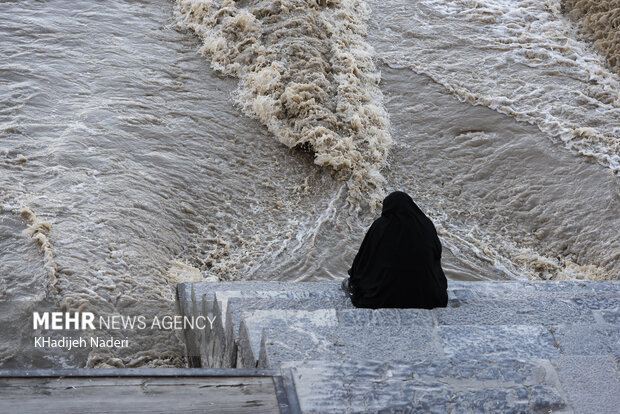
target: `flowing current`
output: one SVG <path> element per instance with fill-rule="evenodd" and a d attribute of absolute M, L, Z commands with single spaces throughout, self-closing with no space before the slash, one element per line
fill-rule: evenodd
<path fill-rule="evenodd" d="M 0 298 L 5 307 L 0 314 L 0 366 L 181 366 L 183 350 L 179 339 L 168 333 L 139 333 L 118 353 L 95 349 L 77 354 L 36 352 L 25 343 L 31 333 L 23 322 L 41 303 L 64 310 L 105 309 L 122 314 L 138 303 L 160 303 L 163 310 L 173 312 L 175 283 L 193 280 L 340 280 L 345 274 L 387 191 L 406 190 L 435 223 L 444 247 L 443 265 L 448 278 L 465 280 L 540 279 L 618 279 L 620 272 L 620 81 L 617 52 L 596 19 L 609 19 L 599 9 L 580 20 L 582 2 L 520 0 L 318 1 L 310 0 L 140 1 L 0 1 Z"/>

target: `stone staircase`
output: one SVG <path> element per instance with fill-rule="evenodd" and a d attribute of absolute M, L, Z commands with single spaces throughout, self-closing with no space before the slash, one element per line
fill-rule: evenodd
<path fill-rule="evenodd" d="M 179 309 L 184 316 L 207 316 L 214 321 L 212 329 L 186 331 L 186 346 L 191 367 L 279 368 L 292 378 L 302 412 L 332 413 L 351 412 L 541 412 L 620 413 L 620 282 L 454 282 L 450 281 L 448 307 L 431 310 L 413 309 L 355 309 L 336 282 L 295 283 L 279 282 L 206 282 L 184 283 L 178 286 Z"/>

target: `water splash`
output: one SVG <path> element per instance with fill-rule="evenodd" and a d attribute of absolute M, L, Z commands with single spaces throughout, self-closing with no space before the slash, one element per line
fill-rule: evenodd
<path fill-rule="evenodd" d="M 280 142 L 287 146 L 310 150 L 315 154 L 315 163 L 332 171 L 337 178 L 348 181 L 349 201 L 366 202 L 375 208 L 384 194 L 382 170 L 392 141 L 389 131 L 389 122 L 379 87 L 380 75 L 373 62 L 373 49 L 364 41 L 369 10 L 364 2 L 356 0 L 327 1 L 324 8 L 313 0 L 214 1 L 210 0 L 178 0 L 176 13 L 180 26 L 191 29 L 204 40 L 202 52 L 210 56 L 213 68 L 240 79 L 234 98 L 246 114 L 258 118 Z"/>

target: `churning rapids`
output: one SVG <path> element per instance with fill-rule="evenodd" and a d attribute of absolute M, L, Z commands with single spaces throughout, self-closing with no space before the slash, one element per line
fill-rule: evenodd
<path fill-rule="evenodd" d="M 407 191 L 435 222 L 444 247 L 444 268 L 450 279 L 619 279 L 620 272 L 620 77 L 617 72 L 617 49 L 590 44 L 598 26 L 563 13 L 561 0 L 327 0 L 323 7 L 316 0 L 166 0 L 136 1 L 27 0 L 0 2 L 0 299 L 5 307 L 0 315 L 0 366 L 182 366 L 181 342 L 169 333 L 136 334 L 128 347 L 115 353 L 98 349 L 77 355 L 29 353 L 25 340 L 31 333 L 22 321 L 41 303 L 67 310 L 103 308 L 120 314 L 139 303 L 160 303 L 164 312 L 174 308 L 173 287 L 180 281 L 204 279 L 313 281 L 341 279 L 345 274 L 385 192 L 398 189 Z"/>

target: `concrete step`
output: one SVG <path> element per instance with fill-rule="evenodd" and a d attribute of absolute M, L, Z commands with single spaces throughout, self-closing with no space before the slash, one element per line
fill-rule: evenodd
<path fill-rule="evenodd" d="M 495 281 L 479 282 L 449 281 L 448 289 L 452 298 L 493 299 L 503 298 L 518 299 L 527 299 L 533 297 L 541 298 L 545 297 L 554 298 L 579 298 L 583 297 L 596 298 L 607 295 L 614 296 L 618 301 L 619 282 L 609 281 L 584 282 L 572 281 L 541 281 L 537 282 L 521 281 Z"/>
<path fill-rule="evenodd" d="M 439 325 L 520 325 L 537 324 L 547 326 L 562 324 L 603 322 L 603 317 L 595 314 L 593 310 L 583 304 L 579 304 L 568 298 L 564 299 L 531 297 L 526 300 L 521 298 L 517 299 L 509 298 L 482 299 L 470 300 L 466 302 L 458 302 L 454 301 L 445 308 L 438 308 L 433 310 Z"/>
<path fill-rule="evenodd" d="M 620 403 L 620 383 L 615 375 L 617 368 L 612 357 L 556 357 L 549 359 L 462 359 L 458 358 L 379 362 L 366 360 L 350 361 L 326 361 L 322 360 L 294 361 L 284 364 L 282 368 L 291 371 L 302 412 L 306 413 L 391 412 L 459 413 L 463 412 L 542 413 L 615 413 Z"/>
<path fill-rule="evenodd" d="M 546 358 L 561 354 L 551 331 L 542 325 L 504 325 L 490 326 L 468 325 L 435 325 L 429 311 L 409 312 L 395 312 L 394 315 L 409 315 L 404 323 L 398 322 L 382 324 L 340 324 L 336 310 L 307 311 L 258 311 L 243 314 L 240 327 L 239 342 L 240 368 L 277 368 L 281 363 L 293 360 L 308 360 L 315 359 L 338 360 L 358 357 L 365 354 L 372 355 L 372 359 L 386 361 L 393 359 L 407 360 L 420 357 L 433 358 L 452 357 L 467 358 L 482 355 L 488 358 L 526 358 L 537 357 Z M 601 335 L 601 342 L 610 347 L 613 340 L 605 341 Z"/>
<path fill-rule="evenodd" d="M 243 314 L 249 313 L 250 314 L 267 309 L 272 311 L 291 310 L 296 310 L 311 311 L 325 309 L 337 309 L 335 310 L 348 309 L 353 310 L 353 306 L 348 298 L 339 295 L 334 297 L 323 296 L 303 298 L 303 300 L 293 298 L 281 299 L 245 298 L 231 298 L 228 300 L 225 320 L 225 331 L 226 345 L 224 358 L 226 362 L 226 366 L 237 366 L 237 360 L 240 325 Z"/>
<path fill-rule="evenodd" d="M 318 302 L 330 306 L 350 307 L 350 301 L 342 291 L 332 282 L 287 283 L 283 282 L 188 282 L 177 285 L 177 299 L 181 314 L 185 316 L 204 316 L 213 321 L 212 329 L 201 331 L 185 330 L 186 345 L 190 367 L 235 367 L 238 324 L 227 323 L 227 311 L 229 300 L 239 304 L 245 301 L 263 301 L 264 305 L 273 308 L 292 306 L 299 307 L 306 303 L 316 306 Z M 238 313 L 230 312 L 231 316 Z M 231 334 L 227 335 L 227 329 Z"/>
<path fill-rule="evenodd" d="M 556 412 L 568 406 L 563 397 L 553 368 L 548 361 L 524 361 L 515 359 L 479 360 L 442 359 L 438 360 L 398 361 L 383 362 L 369 361 L 296 361 L 285 364 L 282 368 L 291 370 L 302 413 L 383 412 L 466 413 L 473 412 Z"/>
<path fill-rule="evenodd" d="M 379 359 L 391 359 L 395 353 L 405 353 L 417 344 L 414 354 L 434 348 L 436 356 L 451 355 L 465 356 L 483 354 L 494 357 L 518 356 L 523 357 L 539 356 L 546 357 L 558 354 L 575 355 L 620 354 L 620 329 L 617 324 L 597 323 L 591 311 L 561 302 L 555 304 L 546 302 L 512 303 L 486 301 L 471 307 L 437 309 L 432 311 L 417 309 L 317 309 L 313 311 L 285 310 L 254 310 L 240 315 L 240 331 L 236 339 L 238 345 L 239 367 L 274 367 L 288 359 L 311 359 L 323 354 L 325 359 L 342 358 L 346 355 L 356 355 L 360 347 L 373 350 Z M 510 308 L 514 304 L 518 310 Z"/>

